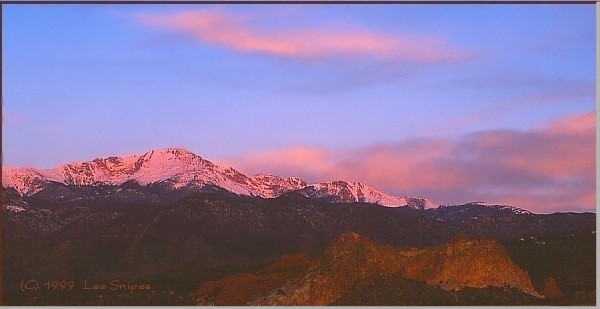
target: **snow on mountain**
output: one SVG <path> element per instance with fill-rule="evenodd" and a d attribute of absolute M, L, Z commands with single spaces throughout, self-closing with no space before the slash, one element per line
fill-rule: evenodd
<path fill-rule="evenodd" d="M 33 194 L 43 189 L 44 182 L 49 181 L 59 181 L 55 170 L 37 170 L 30 168 L 2 168 L 2 181 L 3 187 L 13 187 L 20 195 L 26 195 Z"/>
<path fill-rule="evenodd" d="M 13 187 L 22 195 L 31 195 L 43 189 L 45 182 L 52 181 L 72 185 L 96 185 L 100 184 L 119 185 L 129 181 L 134 181 L 142 185 L 157 183 L 169 184 L 174 189 L 188 186 L 200 188 L 207 185 L 217 186 L 237 194 L 273 198 L 285 192 L 303 189 L 306 194 L 316 198 L 331 197 L 333 202 L 360 202 L 375 203 L 386 206 L 393 207 L 412 205 L 418 199 L 419 208 L 436 206 L 430 201 L 425 199 L 397 197 L 386 194 L 376 189 L 357 182 L 335 181 L 309 185 L 304 181 L 295 177 L 283 178 L 271 175 L 256 175 L 250 178 L 231 167 L 219 166 L 191 152 L 176 147 L 158 150 L 152 150 L 142 155 L 133 155 L 118 157 L 99 158 L 86 162 L 69 163 L 54 169 L 39 170 L 28 168 L 3 168 L 2 182 L 4 187 Z"/>
<path fill-rule="evenodd" d="M 271 175 L 266 175 L 260 174 L 252 177 L 251 182 L 255 188 L 259 190 L 260 194 L 258 195 L 265 198 L 273 198 L 278 196 L 285 192 L 296 190 L 300 189 L 307 186 L 306 182 L 300 179 L 295 177 L 283 178 L 277 176 Z"/>
<path fill-rule="evenodd" d="M 298 191 L 307 197 L 320 199 L 335 203 L 343 203 L 360 202 L 377 204 L 388 207 L 395 207 L 408 206 L 419 209 L 436 208 L 437 204 L 424 198 L 408 197 L 398 197 L 384 193 L 372 187 L 363 184 L 359 182 L 334 181 L 330 182 L 324 182 L 307 186 Z"/>
<path fill-rule="evenodd" d="M 405 206 L 408 204 L 406 198 L 402 197 L 397 197 L 385 194 L 371 187 L 362 184 L 358 182 L 335 181 L 331 182 L 325 182 L 309 186 L 315 189 L 307 195 L 310 197 L 317 197 L 321 198 L 326 197 L 336 197 L 335 202 L 358 202 L 375 203 L 386 206 L 393 207 Z"/>
<path fill-rule="evenodd" d="M 437 208 L 439 205 L 432 201 L 424 198 L 416 197 L 408 197 L 404 198 L 408 201 L 408 205 L 409 205 L 414 208 L 423 209 L 430 209 Z"/>
<path fill-rule="evenodd" d="M 532 214 L 532 212 L 513 206 L 507 205 L 503 205 L 488 203 L 483 202 L 479 201 L 480 202 L 472 202 L 472 204 L 489 207 L 492 208 L 496 208 L 502 210 L 508 210 L 514 213 L 515 214 Z"/>
<path fill-rule="evenodd" d="M 251 178 L 230 167 L 219 166 L 192 153 L 182 149 L 172 148 L 157 150 L 152 150 L 142 155 L 135 155 L 120 157 L 99 158 L 92 161 L 66 164 L 55 169 L 43 170 L 3 168 L 3 186 L 13 187 L 21 194 L 32 194 L 38 191 L 31 189 L 34 184 L 46 181 L 54 181 L 72 185 L 90 185 L 101 184 L 118 185 L 130 181 L 135 181 L 141 185 L 146 185 L 159 182 L 167 182 L 175 189 L 187 186 L 202 187 L 206 185 L 214 185 L 238 194 L 258 196 L 269 196 L 273 194 L 269 181 L 275 182 L 274 186 L 279 190 L 284 189 L 286 182 L 277 177 L 266 179 L 259 188 Z"/>

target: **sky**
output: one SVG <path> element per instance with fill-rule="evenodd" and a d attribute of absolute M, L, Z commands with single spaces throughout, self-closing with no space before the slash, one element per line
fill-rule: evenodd
<path fill-rule="evenodd" d="M 338 180 L 359 181 L 396 196 L 423 196 L 443 205 L 477 201 L 508 204 L 539 212 L 568 211 L 595 211 L 595 5 L 449 5 L 293 5 L 90 5 L 18 5 L 2 5 L 2 132 L 3 166 L 50 168 L 71 162 L 138 153 L 169 147 L 182 147 L 218 164 L 229 165 L 249 175 L 261 173 L 301 177 L 309 182 Z"/>

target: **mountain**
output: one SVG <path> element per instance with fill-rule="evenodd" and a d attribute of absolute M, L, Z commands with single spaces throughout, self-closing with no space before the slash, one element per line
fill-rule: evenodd
<path fill-rule="evenodd" d="M 362 184 L 358 182 L 334 181 L 332 182 L 326 182 L 308 186 L 298 190 L 298 192 L 308 197 L 322 200 L 334 203 L 348 203 L 357 202 L 372 203 L 390 207 L 409 206 L 419 209 L 430 209 L 438 206 L 429 200 L 423 198 L 405 197 L 399 197 L 387 195 L 376 189 Z"/>
<path fill-rule="evenodd" d="M 534 214 L 531 212 L 514 206 L 493 204 L 478 202 L 471 202 L 466 204 L 456 205 L 441 205 L 434 209 L 427 209 L 426 211 L 428 212 L 439 221 L 459 221 L 467 219 L 483 221 L 487 220 L 491 215 L 496 216 L 500 215 L 509 216 L 529 216 Z"/>
<path fill-rule="evenodd" d="M 102 158 L 44 170 L 3 168 L 3 268 L 3 302 L 16 305 L 164 305 L 274 303 L 297 303 L 353 305 L 436 305 L 595 304 L 596 213 L 570 213 L 536 214 L 511 206 L 473 202 L 461 205 L 437 206 L 423 198 L 391 196 L 358 182 L 338 181 L 310 184 L 298 178 L 267 175 L 246 176 L 233 168 L 220 166 L 184 150 L 170 148 L 131 156 Z M 152 291 L 129 293 L 91 293 L 87 291 L 23 293 L 20 288 L 23 278 L 35 278 L 41 281 L 71 278 L 79 285 L 85 280 L 108 284 L 116 278 L 124 282 L 152 284 Z M 305 289 L 325 292 L 306 296 Z M 546 299 L 537 298 L 536 291 L 546 294 Z M 477 238 L 456 237 L 463 234 L 472 235 Z"/>
<path fill-rule="evenodd" d="M 159 150 L 152 150 L 144 154 L 118 157 L 99 158 L 86 162 L 69 163 L 53 169 L 13 168 L 3 166 L 2 175 L 3 187 L 13 188 L 22 196 L 30 196 L 47 189 L 50 184 L 55 183 L 70 186 L 119 186 L 133 182 L 143 186 L 161 186 L 172 190 L 183 189 L 189 190 L 216 187 L 236 194 L 266 198 L 275 198 L 286 192 L 296 191 L 307 197 L 338 203 L 359 202 L 374 203 L 390 207 L 407 206 L 423 209 L 438 206 L 425 198 L 396 197 L 357 182 L 338 181 L 310 184 L 296 177 L 284 178 L 272 175 L 256 175 L 252 177 L 245 175 L 233 168 L 220 166 L 193 153 L 180 148 L 168 148 Z"/>

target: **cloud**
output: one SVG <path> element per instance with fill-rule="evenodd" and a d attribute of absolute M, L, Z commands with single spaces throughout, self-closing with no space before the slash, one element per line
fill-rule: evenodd
<path fill-rule="evenodd" d="M 483 131 L 467 135 L 457 139 L 414 139 L 343 151 L 334 151 L 315 148 L 297 148 L 263 152 L 236 158 L 229 158 L 227 162 L 245 172 L 266 172 L 284 176 L 299 176 L 313 182 L 337 180 L 359 181 L 396 195 L 423 196 L 444 204 L 454 204 L 477 200 L 514 205 L 538 212 L 569 211 L 595 211 L 595 113 L 591 112 L 586 114 L 566 116 L 552 121 L 541 127 L 527 131 L 506 130 Z"/>
<path fill-rule="evenodd" d="M 332 152 L 326 150 L 315 148 L 291 148 L 251 153 L 240 157 L 221 158 L 214 161 L 223 165 L 234 166 L 245 173 L 252 174 L 270 173 L 284 177 L 293 176 L 300 177 L 309 181 L 316 181 L 329 171 L 335 162 L 332 160 L 334 156 Z"/>
<path fill-rule="evenodd" d="M 191 37 L 201 43 L 216 45 L 237 51 L 267 54 L 291 58 L 301 58 L 306 59 L 328 57 L 343 57 L 370 56 L 382 59 L 390 59 L 421 62 L 429 62 L 450 61 L 468 58 L 470 55 L 451 46 L 438 37 L 421 37 L 392 35 L 371 30 L 354 27 L 335 28 L 329 27 L 314 28 L 298 27 L 292 29 L 273 26 L 268 29 L 251 25 L 249 16 L 237 15 L 220 11 L 207 11 L 186 11 L 168 15 L 150 14 L 141 14 L 137 16 L 137 20 L 144 25 L 162 28 Z"/>
<path fill-rule="evenodd" d="M 583 114 L 566 116 L 562 118 L 557 119 L 549 123 L 548 128 L 541 128 L 541 130 L 547 130 L 549 134 L 559 135 L 563 134 L 576 135 L 581 135 L 592 134 L 596 129 L 596 117 L 594 112 L 591 112 Z"/>

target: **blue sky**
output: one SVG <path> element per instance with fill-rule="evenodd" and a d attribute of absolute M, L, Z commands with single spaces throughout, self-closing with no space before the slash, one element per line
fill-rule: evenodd
<path fill-rule="evenodd" d="M 331 171 L 308 174 L 302 166 L 275 167 L 248 159 L 305 148 L 328 153 L 362 153 L 379 145 L 400 145 L 416 140 L 442 140 L 455 145 L 476 133 L 512 130 L 525 134 L 549 128 L 562 120 L 595 112 L 595 10 L 591 5 L 3 5 L 3 159 L 5 165 L 48 168 L 71 162 L 112 155 L 123 155 L 172 146 L 185 148 L 209 159 L 230 164 L 245 172 L 298 173 L 317 181 L 346 176 L 361 178 L 359 174 L 337 174 Z M 391 185 L 386 189 L 403 194 L 403 189 Z"/>

